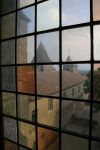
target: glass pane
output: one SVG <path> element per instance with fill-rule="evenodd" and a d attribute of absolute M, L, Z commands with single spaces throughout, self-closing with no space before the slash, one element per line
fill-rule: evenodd
<path fill-rule="evenodd" d="M 14 64 L 15 62 L 15 40 L 10 40 L 8 41 L 2 42 L 1 45 L 1 64 Z"/>
<path fill-rule="evenodd" d="M 76 133 L 88 135 L 89 133 L 89 124 L 90 108 L 89 103 L 80 102 L 74 101 L 76 102 L 65 100 L 63 100 L 62 103 L 62 129 L 76 132 Z"/>
<path fill-rule="evenodd" d="M 35 17 L 34 19 L 35 15 L 34 12 L 35 14 L 34 10 L 35 12 L 34 6 L 27 8 L 19 11 L 18 13 L 17 24 L 17 34 L 20 35 L 27 34 L 33 32 L 34 32 L 35 22 Z"/>
<path fill-rule="evenodd" d="M 93 99 L 99 101 L 100 101 L 100 64 L 95 64 L 94 66 L 93 79 Z"/>
<path fill-rule="evenodd" d="M 9 115 L 16 116 L 16 95 L 15 94 L 3 92 L 2 95 L 2 101 L 3 109 L 3 113 Z"/>
<path fill-rule="evenodd" d="M 12 66 L 8 67 L 3 67 L 1 68 L 2 70 L 1 69 L 2 73 L 2 89 L 4 90 L 11 91 L 15 91 L 16 86 L 15 85 L 15 67 L 10 67 Z"/>
<path fill-rule="evenodd" d="M 17 67 L 17 78 L 18 92 L 26 93 L 30 93 L 34 94 L 35 92 L 35 77 L 34 66 L 30 65 L 31 66 L 21 66 Z"/>
<path fill-rule="evenodd" d="M 59 100 L 57 99 L 48 98 L 42 97 L 38 97 L 37 106 L 37 110 L 38 110 L 37 114 L 38 120 L 39 123 L 44 124 L 50 126 L 59 127 Z"/>
<path fill-rule="evenodd" d="M 63 26 L 77 24 L 87 22 L 91 21 L 90 20 L 90 4 L 89 0 L 62 0 L 62 24 Z"/>
<path fill-rule="evenodd" d="M 28 149 L 20 146 L 19 149 L 20 150 L 28 150 Z"/>
<path fill-rule="evenodd" d="M 5 117 L 3 118 L 4 128 L 4 137 L 5 137 L 13 141 L 17 142 L 17 125 L 16 120 Z"/>
<path fill-rule="evenodd" d="M 85 99 L 90 99 L 90 92 L 91 82 L 91 78 L 90 65 L 88 64 L 69 64 L 65 63 L 67 64 L 63 64 L 62 69 L 62 96 L 66 98 L 70 98 Z M 67 61 L 69 61 L 71 59 L 70 56 L 68 56 Z"/>
<path fill-rule="evenodd" d="M 59 96 L 59 66 L 57 65 L 38 65 L 37 68 L 37 93 L 41 95 L 57 96 Z"/>
<path fill-rule="evenodd" d="M 91 150 L 100 150 L 100 142 L 92 141 L 92 146 Z"/>
<path fill-rule="evenodd" d="M 18 149 L 17 145 L 7 140 L 4 140 L 4 150 L 18 150 Z"/>
<path fill-rule="evenodd" d="M 22 144 L 22 145 L 32 149 L 36 148 L 35 147 L 35 126 L 27 123 L 21 122 L 19 122 L 19 143 Z"/>
<path fill-rule="evenodd" d="M 100 33 L 99 35 L 100 31 L 100 25 L 95 25 L 94 28 L 94 59 L 96 60 L 100 60 Z"/>
<path fill-rule="evenodd" d="M 99 20 L 100 20 L 100 1 L 98 0 L 93 0 L 93 19 L 94 21 Z"/>
<path fill-rule="evenodd" d="M 46 0 L 36 0 L 37 2 L 44 1 Z"/>
<path fill-rule="evenodd" d="M 15 36 L 15 13 L 11 13 L 13 14 L 10 14 L 1 18 L 1 37 L 2 39 L 9 38 Z"/>
<path fill-rule="evenodd" d="M 62 150 L 88 150 L 88 140 L 74 136 L 65 134 L 62 133 Z"/>
<path fill-rule="evenodd" d="M 38 63 L 47 62 L 58 62 L 59 60 L 59 33 L 57 32 L 53 32 L 51 33 L 41 34 L 37 36 L 37 61 Z M 34 63 L 34 60 L 33 61 Z"/>
<path fill-rule="evenodd" d="M 31 63 L 34 57 L 34 36 L 27 36 L 29 37 L 19 38 L 17 41 L 17 62 L 18 64 Z"/>
<path fill-rule="evenodd" d="M 100 104 L 98 103 L 94 103 L 93 106 L 93 111 L 92 124 L 92 135 L 96 137 L 99 137 L 100 139 Z"/>
<path fill-rule="evenodd" d="M 16 0 L 1 0 L 1 9 L 0 7 L 1 11 L 1 15 L 2 14 L 15 10 L 16 6 Z"/>
<path fill-rule="evenodd" d="M 70 62 L 71 61 L 83 61 L 90 60 L 90 28 L 88 27 L 80 27 L 82 28 L 78 28 L 65 30 L 62 31 L 62 61 L 66 61 L 68 56 L 72 57 L 71 58 Z"/>
<path fill-rule="evenodd" d="M 38 31 L 43 30 L 54 28 L 58 27 L 59 25 L 59 1 L 57 0 L 50 0 L 43 3 L 39 4 L 38 3 L 37 10 L 37 29 Z"/>
<path fill-rule="evenodd" d="M 38 128 L 38 150 L 46 150 L 44 149 L 49 150 L 59 150 L 59 132 L 58 132 L 51 130 L 43 128 Z"/>
<path fill-rule="evenodd" d="M 34 3 L 36 1 L 34 0 L 18 0 L 18 8 L 24 7 Z"/>
<path fill-rule="evenodd" d="M 26 119 L 26 120 L 35 121 L 36 117 L 35 119 L 36 115 L 35 117 L 36 114 L 35 105 L 35 100 L 34 96 L 24 95 L 18 95 L 18 112 L 19 118 Z M 34 119 L 33 116 L 33 112 L 34 114 Z"/>

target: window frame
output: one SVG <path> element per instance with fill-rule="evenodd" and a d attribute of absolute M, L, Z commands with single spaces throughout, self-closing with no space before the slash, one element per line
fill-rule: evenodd
<path fill-rule="evenodd" d="M 93 103 L 100 103 L 93 100 L 93 73 L 94 63 L 100 63 L 100 61 L 94 61 L 94 56 L 93 47 L 94 49 L 93 42 L 94 37 L 93 32 L 93 26 L 96 25 L 100 24 L 100 21 L 93 21 L 93 1 L 91 0 L 89 0 L 90 4 L 90 22 L 73 25 L 67 26 L 63 26 L 62 28 L 62 5 L 61 0 L 59 0 L 59 26 L 58 28 L 50 29 L 45 31 L 41 31 L 37 32 L 37 5 L 41 3 L 42 3 L 42 1 L 37 2 L 33 4 L 23 7 L 18 9 L 16 3 L 16 10 L 0 15 L 0 17 L 2 17 L 11 14 L 15 12 L 16 19 L 15 28 L 15 36 L 10 38 L 2 39 L 0 37 L 0 42 L 1 43 L 8 40 L 15 39 L 15 51 L 17 51 L 17 38 L 22 37 L 26 37 L 32 35 L 36 36 L 35 37 L 35 59 L 36 57 L 36 50 L 37 36 L 38 34 L 47 33 L 58 31 L 59 33 L 59 56 L 60 56 L 58 65 L 60 66 L 60 71 L 59 76 L 60 74 L 59 81 L 60 84 L 59 87 L 60 94 L 59 99 L 59 117 L 60 115 L 59 124 L 59 137 L 60 139 L 59 146 L 61 149 L 61 137 L 62 133 L 71 134 L 78 137 L 78 136 L 88 140 L 89 142 L 89 148 L 87 149 L 91 150 L 92 140 L 100 142 L 100 139 L 98 139 L 94 137 L 92 137 L 92 121 L 93 107 Z M 91 57 L 90 61 L 79 61 L 67 62 L 70 64 L 75 64 L 79 63 L 83 64 L 87 64 L 87 63 L 91 65 L 91 87 L 90 100 L 84 101 L 86 100 L 81 99 L 79 100 L 75 99 L 74 101 L 82 101 L 90 104 L 90 119 L 89 132 L 89 136 L 79 135 L 73 132 L 66 131 L 62 131 L 61 126 L 61 119 L 62 105 L 62 90 L 61 92 L 62 86 L 62 65 L 66 63 L 62 62 L 62 32 L 63 30 L 79 28 L 80 27 L 87 27 L 85 26 L 90 26 L 90 33 L 91 51 Z M 35 32 L 33 33 L 17 36 L 17 14 L 19 10 L 24 10 L 22 9 L 27 8 L 31 6 L 35 6 Z M 0 145 L 2 146 L 2 150 L 4 149 L 4 138 L 5 140 L 3 133 L 3 117 L 6 116 L 10 118 L 14 118 L 12 116 L 6 115 L 3 114 L 2 105 L 2 92 L 9 92 L 13 93 L 13 91 L 10 91 L 2 90 L 2 77 L 1 75 L 0 82 L 0 100 L 1 98 L 0 105 L 0 136 L 1 134 Z M 34 63 L 35 67 L 35 91 L 36 95 L 34 95 L 35 97 L 35 101 L 36 111 L 37 109 L 37 96 L 36 75 L 36 66 L 42 63 L 36 63 L 36 59 Z M 1 68 L 6 66 L 11 67 L 9 66 L 14 66 L 16 71 L 16 79 L 17 77 L 17 69 L 18 63 L 17 65 L 16 55 L 18 54 L 15 54 L 15 65 L 2 65 L 0 59 L 0 75 L 1 73 Z M 37 129 L 38 127 L 42 127 L 43 125 L 42 126 L 38 124 L 37 119 L 37 111 L 36 113 L 36 145 L 38 145 L 37 133 Z M 17 115 L 18 117 L 18 106 L 17 101 L 18 97 L 18 93 L 17 89 L 15 93 L 16 95 L 16 105 Z M 17 117 L 15 118 L 17 121 L 17 130 L 18 128 L 18 123 L 19 119 Z M 63 98 L 65 100 L 74 100 L 70 98 L 68 98 Z M 18 143 L 15 143 L 19 146 L 23 146 L 19 144 L 19 137 L 18 139 Z M 45 63 L 48 64 L 58 64 L 55 62 L 53 63 Z M 44 95 L 45 97 L 50 98 L 52 96 L 48 96 Z M 17 86 L 17 78 L 16 80 L 16 88 Z M 54 129 L 50 127 L 47 128 L 55 130 Z M 1 20 L 0 22 L 0 29 L 1 27 Z M 46 1 L 48 1 L 49 0 L 44 0 L 43 2 Z M 52 97 L 53 98 L 57 98 L 59 97 Z M 25 122 L 25 120 L 21 120 L 24 122 Z M 8 139 L 9 141 L 14 142 L 12 141 Z M 1 48 L 1 44 L 0 44 L 0 48 Z M 27 65 L 29 64 L 25 64 L 23 65 Z M 45 125 L 44 128 L 46 128 Z M 56 128 L 55 131 L 57 131 Z M 26 94 L 28 94 L 27 92 Z M 41 96 L 40 94 L 39 96 Z M 17 0 L 16 1 L 17 3 Z"/>
<path fill-rule="evenodd" d="M 53 99 L 50 99 L 49 97 L 48 102 L 48 112 L 52 112 L 53 110 Z"/>

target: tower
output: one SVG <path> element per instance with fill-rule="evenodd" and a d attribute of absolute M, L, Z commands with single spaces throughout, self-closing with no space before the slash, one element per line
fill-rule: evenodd
<path fill-rule="evenodd" d="M 48 55 L 46 50 L 42 42 L 41 41 L 36 51 L 36 61 L 37 63 L 41 63 L 52 62 Z M 38 71 L 54 71 L 55 70 L 52 65 L 38 65 L 37 68 Z M 33 58 L 31 63 L 34 63 L 35 59 L 34 61 L 35 58 Z"/>
<path fill-rule="evenodd" d="M 66 64 L 63 65 L 63 71 L 68 71 L 76 73 L 78 73 L 78 65 L 74 64 L 70 64 L 69 62 L 72 62 L 72 60 L 70 56 L 68 56 L 66 60 Z M 68 62 L 69 63 L 67 63 L 67 62 Z"/>

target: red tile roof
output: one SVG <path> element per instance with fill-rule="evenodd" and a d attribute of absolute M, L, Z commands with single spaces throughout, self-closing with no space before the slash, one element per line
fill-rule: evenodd
<path fill-rule="evenodd" d="M 58 93 L 59 93 L 59 71 L 42 71 L 44 72 L 37 71 L 37 93 L 43 95 L 47 95 L 49 94 L 54 95 Z M 62 88 L 63 90 L 74 86 L 81 83 L 82 82 L 83 82 L 88 78 L 85 76 L 83 76 L 78 73 L 74 73 L 69 71 L 62 71 Z"/>

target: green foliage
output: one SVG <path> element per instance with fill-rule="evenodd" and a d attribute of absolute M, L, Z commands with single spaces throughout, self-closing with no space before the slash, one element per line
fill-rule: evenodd
<path fill-rule="evenodd" d="M 96 100 L 100 100 L 100 67 L 99 69 L 94 71 L 93 74 L 93 98 Z M 87 79 L 84 85 L 85 87 L 85 92 L 88 93 L 90 93 L 91 87 L 91 72 L 89 71 L 87 75 L 88 79 L 88 81 Z M 93 104 L 93 107 L 94 111 L 100 111 L 100 104 Z"/>
<path fill-rule="evenodd" d="M 100 67 L 98 70 L 94 71 L 93 78 L 93 98 L 96 100 L 100 100 Z"/>
<path fill-rule="evenodd" d="M 94 103 L 93 106 L 93 107 L 95 111 L 95 112 L 100 111 L 100 104 L 98 104 Z"/>
<path fill-rule="evenodd" d="M 86 81 L 84 85 L 85 87 L 85 89 L 84 89 L 86 93 L 90 93 L 91 87 L 91 72 L 89 71 L 87 75 L 88 79 Z"/>
<path fill-rule="evenodd" d="M 100 67 L 99 69 L 94 71 L 93 78 L 93 96 L 94 100 L 100 100 Z M 95 111 L 100 111 L 100 104 L 94 104 L 93 107 Z"/>

